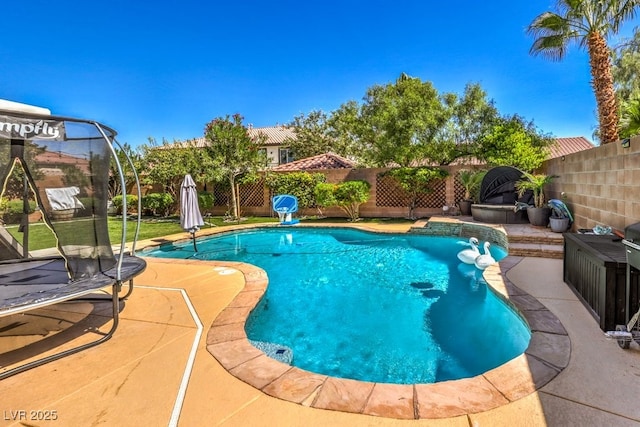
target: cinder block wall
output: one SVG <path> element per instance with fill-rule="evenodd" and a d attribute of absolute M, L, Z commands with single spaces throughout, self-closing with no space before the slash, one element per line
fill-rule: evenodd
<path fill-rule="evenodd" d="M 640 221 L 640 136 L 634 136 L 626 149 L 620 142 L 603 145 L 595 148 L 545 162 L 542 169 L 545 173 L 558 176 L 545 192 L 548 199 L 553 198 L 562 199 L 561 194 L 565 193 L 565 202 L 575 217 L 574 231 L 579 228 L 591 228 L 599 224 L 622 230 L 627 226 Z"/>

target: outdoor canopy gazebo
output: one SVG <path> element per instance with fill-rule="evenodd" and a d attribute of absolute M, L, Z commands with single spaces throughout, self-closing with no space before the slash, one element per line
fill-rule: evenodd
<path fill-rule="evenodd" d="M 88 295 L 104 288 L 110 287 L 113 319 L 111 330 L 95 341 L 4 371 L 0 368 L 0 379 L 98 344 L 110 338 L 117 327 L 121 299 L 129 295 L 133 288 L 133 278 L 146 268 L 145 260 L 134 256 L 137 230 L 129 252 L 125 247 L 127 218 L 123 215 L 122 238 L 115 252 L 109 237 L 107 219 L 108 185 L 112 160 L 116 166 L 121 187 L 125 189 L 124 172 L 114 149 L 116 131 L 94 121 L 51 116 L 48 110 L 0 100 L 0 181 L 2 188 L 0 195 L 7 199 L 23 199 L 24 213 L 20 228 L 24 237 L 21 246 L 7 231 L 4 226 L 0 227 L 0 318 Z M 57 238 L 57 256 L 34 257 L 28 250 L 29 223 L 28 216 L 29 200 L 34 198 L 42 214 L 42 219 Z M 128 293 L 120 298 L 119 293 L 124 282 L 129 284 Z M 123 212 L 126 212 L 126 198 L 123 198 Z"/>
<path fill-rule="evenodd" d="M 516 203 L 531 204 L 533 197 L 532 192 L 528 189 L 524 194 L 519 195 L 517 189 L 517 182 L 523 178 L 524 172 L 516 168 L 509 166 L 500 166 L 490 169 L 484 176 L 480 188 L 480 203 L 471 206 L 473 220 L 489 223 L 507 224 L 518 223 L 529 223 L 525 210 L 515 210 Z"/>

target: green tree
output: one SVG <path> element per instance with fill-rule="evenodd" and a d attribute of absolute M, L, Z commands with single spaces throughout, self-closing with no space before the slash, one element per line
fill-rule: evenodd
<path fill-rule="evenodd" d="M 525 171 L 532 171 L 540 167 L 543 161 L 549 157 L 549 147 L 554 141 L 553 137 L 541 133 L 532 122 L 527 122 L 519 116 L 514 116 L 497 119 L 491 131 L 481 139 L 476 157 L 490 165 L 495 166 L 503 165 L 512 166 Z"/>
<path fill-rule="evenodd" d="M 375 85 L 368 89 L 361 105 L 351 100 L 336 110 L 327 121 L 329 128 L 328 134 L 348 153 L 357 158 L 359 164 L 365 166 L 414 165 L 419 162 L 443 165 L 449 164 L 458 158 L 474 153 L 477 139 L 491 128 L 492 121 L 498 114 L 493 102 L 489 100 L 479 84 L 467 84 L 462 95 L 451 93 L 439 94 L 430 82 L 424 82 L 403 73 L 395 82 L 385 85 Z"/>
<path fill-rule="evenodd" d="M 640 134 L 640 93 L 638 97 L 634 97 L 622 103 L 621 109 L 620 128 L 620 136 L 623 138 L 628 138 Z"/>
<path fill-rule="evenodd" d="M 483 179 L 486 174 L 487 170 L 475 170 L 463 169 L 458 171 L 458 177 L 461 184 L 465 191 L 463 201 L 470 201 L 477 200 L 476 194 L 480 187 Z"/>
<path fill-rule="evenodd" d="M 141 160 L 140 177 L 141 183 L 148 185 L 160 185 L 164 191 L 171 195 L 174 200 L 179 200 L 179 193 L 181 183 L 187 173 L 191 173 L 191 165 L 193 164 L 192 151 L 183 148 L 185 143 L 174 141 L 173 143 L 163 140 L 162 144 L 158 144 L 153 138 L 149 138 L 149 143 L 141 146 L 142 156 Z"/>
<path fill-rule="evenodd" d="M 616 93 L 617 100 L 620 107 L 619 134 L 621 138 L 628 138 L 640 133 L 640 30 L 636 29 L 633 36 L 630 40 L 626 40 L 619 49 L 613 51 L 613 57 L 612 70 Z"/>
<path fill-rule="evenodd" d="M 289 146 L 293 153 L 295 159 L 301 159 L 325 153 L 332 151 L 332 141 L 328 134 L 327 116 L 324 112 L 317 110 L 313 110 L 307 115 L 303 114 L 294 117 L 293 121 L 287 125 L 295 131 L 295 138 L 286 138 L 284 144 Z"/>
<path fill-rule="evenodd" d="M 316 205 L 322 217 L 321 209 L 330 207 L 337 206 L 337 202 L 334 195 L 336 184 L 330 183 L 326 183 L 322 182 L 318 183 L 314 189 L 314 197 Z"/>
<path fill-rule="evenodd" d="M 536 55 L 540 54 L 552 60 L 563 60 L 570 44 L 576 44 L 582 49 L 586 48 L 589 56 L 593 88 L 597 105 L 600 128 L 599 132 L 602 143 L 610 143 L 618 140 L 618 113 L 611 66 L 611 57 L 607 39 L 618 32 L 624 22 L 635 17 L 640 0 L 557 0 L 557 12 L 545 12 L 536 17 L 528 27 L 528 32 L 535 38 L 529 53 Z"/>
<path fill-rule="evenodd" d="M 516 183 L 516 188 L 520 197 L 522 197 L 527 190 L 531 190 L 533 193 L 534 203 L 534 207 L 539 208 L 545 207 L 545 196 L 544 191 L 545 187 L 553 181 L 556 177 L 551 175 L 539 174 L 533 174 L 525 172 L 521 180 Z"/>
<path fill-rule="evenodd" d="M 461 97 L 452 93 L 443 95 L 444 103 L 448 109 L 448 120 L 432 142 L 425 147 L 425 157 L 435 164 L 442 165 L 447 165 L 460 158 L 471 158 L 478 149 L 478 143 L 484 136 L 490 132 L 494 123 L 499 116 L 493 101 L 488 99 L 486 93 L 479 84 L 467 84 Z"/>
<path fill-rule="evenodd" d="M 226 179 L 231 191 L 232 215 L 233 219 L 239 219 L 237 180 L 246 175 L 254 175 L 266 166 L 266 156 L 259 150 L 259 146 L 263 144 L 266 136 L 262 134 L 258 136 L 258 140 L 251 139 L 246 128 L 242 123 L 243 117 L 236 113 L 231 118 L 228 114 L 225 118 L 219 117 L 214 119 L 205 126 L 205 149 L 219 174 Z"/>
<path fill-rule="evenodd" d="M 426 146 L 433 141 L 448 119 L 449 114 L 437 91 L 430 82 L 423 82 L 418 78 L 411 77 L 403 73 L 394 84 L 376 85 L 368 89 L 362 109 L 361 114 L 366 126 L 359 130 L 363 140 L 369 144 L 371 159 L 376 166 L 387 166 L 391 164 L 407 167 L 418 161 L 424 160 L 426 153 Z"/>
<path fill-rule="evenodd" d="M 416 219 L 414 214 L 419 198 L 432 192 L 434 188 L 434 184 L 448 176 L 448 172 L 439 168 L 429 167 L 402 167 L 391 169 L 381 174 L 384 176 L 391 176 L 404 191 L 406 196 L 406 201 L 408 208 L 408 219 Z"/>
<path fill-rule="evenodd" d="M 357 151 L 353 146 L 353 141 L 345 138 L 340 138 L 338 130 L 332 127 L 340 124 L 335 120 L 332 121 L 326 113 L 318 110 L 313 110 L 308 115 L 302 114 L 295 117 L 293 121 L 288 126 L 293 129 L 296 135 L 295 139 L 288 138 L 283 142 L 290 147 L 293 152 L 295 158 L 300 159 L 330 152 L 346 157 L 352 157 Z"/>
<path fill-rule="evenodd" d="M 128 157 L 137 171 L 141 171 L 142 157 L 139 151 L 134 149 L 132 146 L 126 143 L 120 147 L 116 146 L 115 149 L 116 155 L 124 174 L 125 180 L 125 186 L 128 188 L 135 183 L 135 175 L 127 158 Z M 123 191 L 118 173 L 115 159 L 112 157 L 110 161 L 108 193 L 110 200 L 117 195 L 123 194 Z"/>
<path fill-rule="evenodd" d="M 147 211 L 153 215 L 159 215 L 168 216 L 171 208 L 174 205 L 175 201 L 171 195 L 167 193 L 150 193 L 142 197 L 141 204 L 142 208 Z"/>
<path fill-rule="evenodd" d="M 612 51 L 612 72 L 617 99 L 620 104 L 635 97 L 640 97 L 640 29 L 636 29 L 632 38 L 623 42 L 619 49 Z"/>
<path fill-rule="evenodd" d="M 360 105 L 355 101 L 351 100 L 341 105 L 337 110 L 333 111 L 328 119 L 329 131 L 329 135 L 335 141 L 337 153 L 347 157 L 355 159 L 356 163 L 361 166 L 368 166 L 372 165 L 372 156 L 368 155 L 369 150 L 371 146 L 372 132 L 368 129 L 365 121 L 362 116 Z"/>

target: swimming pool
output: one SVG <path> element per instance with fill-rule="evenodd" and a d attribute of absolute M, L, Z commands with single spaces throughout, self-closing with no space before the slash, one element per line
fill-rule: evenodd
<path fill-rule="evenodd" d="M 261 228 L 202 239 L 198 243 L 199 253 L 194 253 L 191 243 L 168 245 L 144 254 L 150 256 L 209 259 L 246 262 L 263 268 L 270 278 L 267 292 L 248 320 L 246 329 L 249 339 L 280 344 L 293 349 L 293 364 L 306 370 L 338 377 L 399 384 L 428 383 L 474 376 L 500 365 L 522 353 L 529 343 L 530 332 L 521 319 L 488 289 L 473 266 L 460 265 L 455 254 L 463 248 L 459 238 L 371 233 L 353 229 Z M 506 255 L 503 250 L 493 247 L 496 260 Z"/>

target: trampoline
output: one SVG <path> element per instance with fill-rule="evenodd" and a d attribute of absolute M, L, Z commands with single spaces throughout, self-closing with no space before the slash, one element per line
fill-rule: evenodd
<path fill-rule="evenodd" d="M 7 377 L 99 344 L 109 339 L 117 328 L 121 302 L 133 291 L 133 278 L 145 270 L 146 262 L 134 255 L 140 220 L 139 216 L 131 249 L 127 252 L 127 217 L 122 218 L 122 240 L 113 248 L 108 234 L 107 211 L 109 179 L 117 179 L 121 188 L 126 188 L 123 167 L 116 154 L 116 131 L 94 121 L 53 116 L 45 109 L 0 100 L 0 181 L 2 185 L 1 196 L 7 199 L 22 200 L 24 209 L 20 230 L 23 234 L 22 245 L 0 224 L 0 238 L 2 253 L 0 264 L 0 318 L 71 300 L 110 288 L 109 300 L 113 319 L 111 329 L 97 340 L 7 369 L 0 366 L 0 380 Z M 57 256 L 38 257 L 29 252 L 29 201 L 34 199 L 42 213 L 42 219 L 57 239 Z M 127 158 L 127 170 L 135 176 L 135 184 L 140 194 L 138 178 L 131 160 Z M 115 166 L 118 176 L 110 176 L 111 161 Z M 120 295 L 124 283 L 129 285 L 125 295 Z M 123 198 L 123 212 L 126 212 L 126 198 Z"/>

